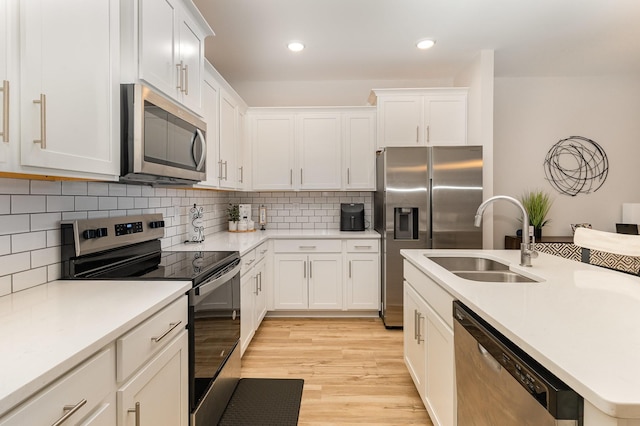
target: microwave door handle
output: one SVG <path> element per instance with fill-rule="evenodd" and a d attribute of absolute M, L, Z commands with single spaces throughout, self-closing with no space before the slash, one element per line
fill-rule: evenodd
<path fill-rule="evenodd" d="M 200 171 L 204 165 L 206 157 L 206 143 L 205 138 L 203 134 L 200 129 L 196 129 L 196 136 L 192 145 L 192 155 L 195 162 L 197 163 L 196 170 Z M 196 150 L 196 140 L 199 140 L 202 151 L 199 160 L 196 160 L 197 151 Z"/>

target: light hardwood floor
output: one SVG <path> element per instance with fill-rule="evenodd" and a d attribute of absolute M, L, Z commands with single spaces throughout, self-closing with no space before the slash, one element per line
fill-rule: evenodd
<path fill-rule="evenodd" d="M 403 348 L 402 331 L 385 329 L 380 319 L 333 319 L 265 318 L 242 359 L 242 377 L 301 378 L 305 380 L 299 419 L 299 425 L 432 425 L 403 361 Z"/>

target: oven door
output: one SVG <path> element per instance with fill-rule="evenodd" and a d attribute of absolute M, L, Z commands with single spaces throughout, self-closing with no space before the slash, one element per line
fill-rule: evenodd
<path fill-rule="evenodd" d="M 240 335 L 240 263 L 221 276 L 198 284 L 189 292 L 190 368 L 190 405 L 192 425 L 217 424 L 231 396 L 240 377 L 240 352 L 237 348 Z"/>

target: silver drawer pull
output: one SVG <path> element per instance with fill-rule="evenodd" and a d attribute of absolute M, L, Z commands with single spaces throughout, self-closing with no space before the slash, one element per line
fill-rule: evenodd
<path fill-rule="evenodd" d="M 51 425 L 54 426 L 58 426 L 62 424 L 67 420 L 74 414 L 82 407 L 87 403 L 87 399 L 83 399 L 75 405 L 70 406 L 68 405 L 63 407 L 63 411 L 67 412 L 55 422 Z"/>
<path fill-rule="evenodd" d="M 314 249 L 317 247 L 314 245 L 310 246 L 299 246 L 299 249 Z"/>
<path fill-rule="evenodd" d="M 355 245 L 357 246 L 353 246 L 357 249 L 369 249 L 373 247 L 370 245 Z"/>
<path fill-rule="evenodd" d="M 135 408 L 133 409 L 128 409 L 127 412 L 130 413 L 135 413 L 135 426 L 140 426 L 140 402 L 136 402 L 135 404 Z"/>
<path fill-rule="evenodd" d="M 252 259 L 250 260 L 245 264 L 250 265 L 255 261 L 255 260 L 256 259 Z"/>
<path fill-rule="evenodd" d="M 259 254 L 263 255 L 269 250 L 266 249 L 259 252 L 261 253 Z"/>
<path fill-rule="evenodd" d="M 171 323 L 169 324 L 170 328 L 161 335 L 158 337 L 152 337 L 151 339 L 154 343 L 158 343 L 172 331 L 181 324 L 182 321 L 178 321 L 177 323 Z"/>

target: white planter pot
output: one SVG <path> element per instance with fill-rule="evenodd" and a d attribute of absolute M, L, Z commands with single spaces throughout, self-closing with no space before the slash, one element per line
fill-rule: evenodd
<path fill-rule="evenodd" d="M 229 231 L 237 231 L 238 229 L 238 222 L 230 221 L 228 223 L 229 227 Z"/>

